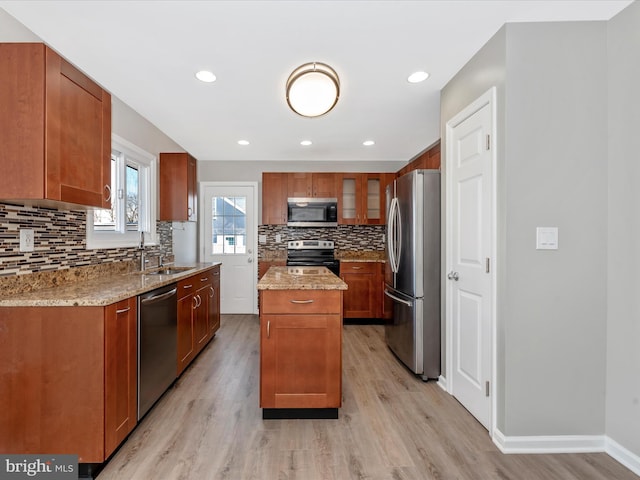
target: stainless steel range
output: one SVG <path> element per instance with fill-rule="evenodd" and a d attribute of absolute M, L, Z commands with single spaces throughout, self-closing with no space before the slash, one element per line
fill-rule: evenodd
<path fill-rule="evenodd" d="M 339 275 L 339 260 L 335 259 L 334 250 L 334 242 L 329 240 L 297 240 L 293 241 L 289 241 L 287 245 L 287 266 L 326 266 L 334 275 Z"/>

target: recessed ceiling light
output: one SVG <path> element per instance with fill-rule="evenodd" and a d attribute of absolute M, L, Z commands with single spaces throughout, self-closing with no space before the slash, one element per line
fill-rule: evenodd
<path fill-rule="evenodd" d="M 376 143 L 372 140 L 367 140 L 363 142 L 363 145 L 366 146 L 371 146 L 375 144 Z"/>
<path fill-rule="evenodd" d="M 215 81 L 216 80 L 216 76 L 211 72 L 210 71 L 202 70 L 203 71 L 199 71 L 195 74 L 196 78 L 203 82 L 210 83 Z"/>
<path fill-rule="evenodd" d="M 299 143 L 303 146 L 308 146 L 312 145 L 312 142 L 309 140 L 304 140 Z"/>
<path fill-rule="evenodd" d="M 238 142 L 237 143 L 242 146 L 246 146 L 250 144 L 250 142 L 246 140 L 238 140 Z"/>
<path fill-rule="evenodd" d="M 429 73 L 422 71 L 418 71 L 413 73 L 407 78 L 408 82 L 413 83 L 417 83 L 421 82 L 425 80 L 429 77 Z"/>

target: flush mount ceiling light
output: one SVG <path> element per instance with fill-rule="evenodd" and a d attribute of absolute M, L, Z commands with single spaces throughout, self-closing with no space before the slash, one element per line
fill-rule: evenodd
<path fill-rule="evenodd" d="M 212 72 L 204 70 L 200 71 L 199 71 L 195 74 L 196 78 L 203 82 L 210 83 L 215 82 L 216 78 L 216 77 Z"/>
<path fill-rule="evenodd" d="M 339 98 L 340 86 L 338 75 L 331 67 L 323 63 L 311 62 L 300 66 L 293 71 L 286 82 L 286 98 L 289 106 L 296 113 L 305 117 L 317 117 L 326 114 L 335 106 Z"/>
<path fill-rule="evenodd" d="M 367 140 L 363 142 L 363 145 L 366 146 L 372 146 L 376 143 L 372 140 Z"/>
<path fill-rule="evenodd" d="M 251 143 L 249 141 L 242 139 L 240 140 L 238 140 L 237 143 L 242 146 L 247 146 Z"/>
<path fill-rule="evenodd" d="M 419 83 L 425 80 L 429 77 L 429 73 L 422 71 L 418 71 L 413 73 L 407 78 L 408 82 L 413 83 Z"/>
<path fill-rule="evenodd" d="M 299 143 L 303 146 L 308 146 L 312 145 L 312 141 L 308 140 L 303 140 Z"/>

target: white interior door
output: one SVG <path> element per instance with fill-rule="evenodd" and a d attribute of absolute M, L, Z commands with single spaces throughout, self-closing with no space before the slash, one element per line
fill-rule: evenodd
<path fill-rule="evenodd" d="M 256 232 L 257 228 L 257 182 L 202 182 L 200 186 L 201 214 L 200 260 L 206 262 L 222 262 L 221 271 L 221 313 L 257 313 L 257 264 L 256 260 L 257 244 Z"/>
<path fill-rule="evenodd" d="M 491 147 L 493 139 L 493 94 L 467 108 L 447 124 L 447 269 L 446 296 L 448 343 L 447 380 L 450 392 L 488 429 L 493 430 L 490 426 L 492 414 L 491 390 L 493 350 L 493 274 L 492 259 L 494 255 L 493 222 L 493 152 Z"/>

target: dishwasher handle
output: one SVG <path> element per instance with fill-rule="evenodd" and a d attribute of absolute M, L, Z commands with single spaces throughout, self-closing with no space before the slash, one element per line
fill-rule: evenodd
<path fill-rule="evenodd" d="M 177 290 L 177 288 L 173 288 L 173 289 L 165 293 L 142 299 L 141 302 L 142 304 L 146 305 L 158 302 L 166 299 L 176 294 Z"/>

